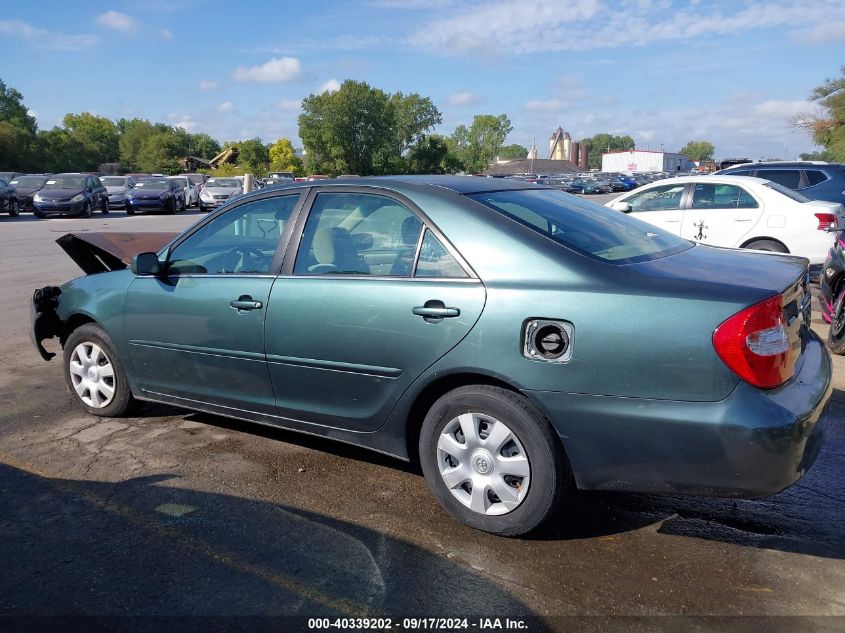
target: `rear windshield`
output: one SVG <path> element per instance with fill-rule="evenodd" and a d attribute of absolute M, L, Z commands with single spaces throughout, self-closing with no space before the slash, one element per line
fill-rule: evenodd
<path fill-rule="evenodd" d="M 779 183 L 771 181 L 763 184 L 768 187 L 797 202 L 803 203 L 810 202 L 811 199 L 798 192 Z"/>
<path fill-rule="evenodd" d="M 478 193 L 468 197 L 579 253 L 605 261 L 622 264 L 646 261 L 677 253 L 692 247 L 691 243 L 652 225 L 630 217 L 622 213 L 581 199 L 558 190 L 546 189 L 518 190 Z"/>

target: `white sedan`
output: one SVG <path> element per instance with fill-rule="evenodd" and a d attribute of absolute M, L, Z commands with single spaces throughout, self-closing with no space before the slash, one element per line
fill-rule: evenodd
<path fill-rule="evenodd" d="M 811 264 L 819 265 L 823 263 L 834 239 L 829 229 L 845 225 L 845 211 L 840 203 L 810 200 L 801 194 L 768 180 L 739 176 L 690 176 L 658 181 L 622 195 L 607 203 L 608 207 L 624 212 L 687 239 L 716 246 L 746 248 L 792 254 L 807 257 Z"/>
<path fill-rule="evenodd" d="M 192 180 L 190 178 L 183 176 L 175 176 L 170 179 L 177 181 L 184 190 L 186 203 L 185 204 L 186 208 L 196 206 L 194 205 L 199 205 L 199 190 Z"/>

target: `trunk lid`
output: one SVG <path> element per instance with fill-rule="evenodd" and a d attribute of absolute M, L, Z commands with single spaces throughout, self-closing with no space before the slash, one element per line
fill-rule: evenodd
<path fill-rule="evenodd" d="M 129 233 L 111 232 L 109 233 L 69 233 L 55 240 L 61 247 L 86 274 L 93 274 L 128 268 L 134 255 L 144 252 L 157 252 L 172 240 L 179 233 L 151 232 L 141 232 Z"/>

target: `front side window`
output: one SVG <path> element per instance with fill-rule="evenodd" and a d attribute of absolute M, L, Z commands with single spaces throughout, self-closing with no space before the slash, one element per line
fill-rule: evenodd
<path fill-rule="evenodd" d="M 693 248 L 691 243 L 657 227 L 608 208 L 566 194 L 558 190 L 511 190 L 473 194 L 468 197 L 506 216 L 576 252 L 605 261 L 621 264 L 652 260 Z M 684 185 L 674 185 L 682 190 Z"/>
<path fill-rule="evenodd" d="M 298 194 L 256 200 L 239 206 L 209 222 L 177 246 L 169 257 L 168 272 L 176 274 L 266 274 L 270 272 L 272 261 L 280 238 L 300 197 Z"/>
<path fill-rule="evenodd" d="M 691 209 L 726 209 L 749 208 L 758 208 L 758 203 L 746 190 L 736 185 L 701 183 L 697 183 L 694 188 Z"/>
<path fill-rule="evenodd" d="M 386 276 L 411 276 L 413 269 L 413 262 L 423 225 L 420 219 L 406 207 L 392 198 L 376 194 L 326 192 L 317 195 L 306 223 L 294 268 L 294 274 L 340 274 Z"/>
<path fill-rule="evenodd" d="M 673 184 L 660 186 L 636 193 L 624 200 L 631 206 L 631 212 L 665 211 L 668 210 L 679 210 L 684 189 L 685 184 Z"/>
<path fill-rule="evenodd" d="M 790 189 L 797 190 L 800 186 L 800 170 L 792 170 L 788 169 L 778 170 L 768 170 L 762 169 L 757 171 L 756 176 L 782 185 Z"/>

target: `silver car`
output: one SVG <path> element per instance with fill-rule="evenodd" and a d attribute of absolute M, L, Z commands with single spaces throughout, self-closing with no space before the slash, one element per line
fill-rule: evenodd
<path fill-rule="evenodd" d="M 109 205 L 110 208 L 125 208 L 126 204 L 126 197 L 130 189 L 134 186 L 136 181 L 133 177 L 127 176 L 104 176 L 99 179 L 105 187 L 108 193 Z"/>
<path fill-rule="evenodd" d="M 183 189 L 185 197 L 185 204 L 186 208 L 192 207 L 199 204 L 199 191 L 197 187 L 191 179 L 185 176 L 175 176 L 170 179 L 177 182 Z"/>
<path fill-rule="evenodd" d="M 241 182 L 235 177 L 221 177 L 219 178 L 210 178 L 206 183 L 201 193 L 199 202 L 200 210 L 204 212 L 224 204 L 231 198 L 242 194 L 243 190 Z"/>

